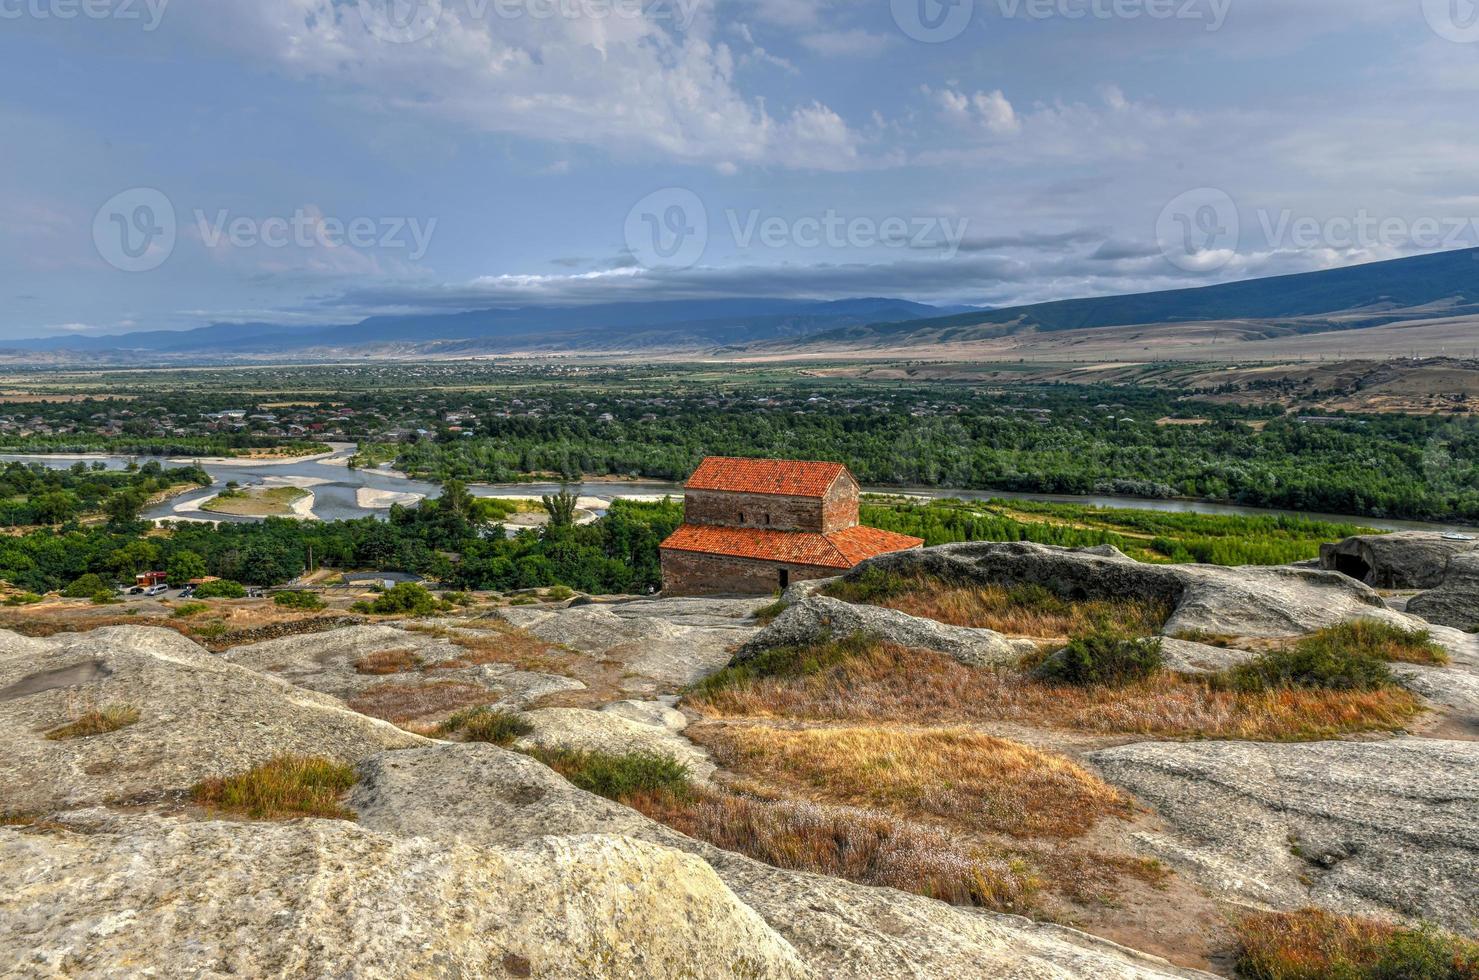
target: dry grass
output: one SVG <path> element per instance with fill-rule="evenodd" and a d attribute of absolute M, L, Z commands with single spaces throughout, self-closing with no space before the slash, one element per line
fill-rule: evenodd
<path fill-rule="evenodd" d="M 1134 811 L 1129 799 L 1072 761 L 1022 744 L 967 731 L 906 731 L 872 728 L 780 729 L 763 726 L 707 725 L 690 730 L 690 737 L 711 750 L 724 769 L 818 802 L 876 809 L 916 818 L 926 816 L 969 829 L 1025 837 L 1070 838 L 1080 836 L 1105 816 L 1129 817 Z"/>
<path fill-rule="evenodd" d="M 448 738 L 453 735 L 461 735 L 464 742 L 484 742 L 507 747 L 519 738 L 532 733 L 533 725 L 516 713 L 485 708 L 476 708 L 456 713 L 436 728 L 435 735 L 439 738 Z"/>
<path fill-rule="evenodd" d="M 253 819 L 290 819 L 306 817 L 352 820 L 356 815 L 342 806 L 341 798 L 358 780 L 353 767 L 326 758 L 283 755 L 246 772 L 222 779 L 209 779 L 192 788 L 192 797 L 197 804 L 217 810 L 244 815 Z"/>
<path fill-rule="evenodd" d="M 868 885 L 888 887 L 956 904 L 1021 914 L 1033 911 L 1040 883 L 1024 862 L 968 845 L 946 831 L 903 820 L 880 812 L 791 801 L 768 801 L 726 792 L 704 792 L 686 800 L 658 792 L 626 798 L 627 804 L 689 836 L 779 867 L 828 875 Z"/>
<path fill-rule="evenodd" d="M 943 655 L 881 643 L 848 641 L 838 656 L 823 651 L 806 653 L 820 668 L 814 671 L 772 676 L 734 675 L 733 682 L 707 685 L 689 695 L 684 704 L 712 717 L 751 717 L 849 721 L 889 721 L 913 725 L 924 718 L 936 723 L 1010 722 L 1097 733 L 1254 740 L 1285 740 L 1327 738 L 1356 732 L 1400 730 L 1423 709 L 1418 698 L 1399 687 L 1362 691 L 1290 689 L 1250 692 L 1220 690 L 1207 681 L 1163 673 L 1145 681 L 1119 688 L 1054 686 L 1035 682 L 1019 670 L 968 668 Z"/>
<path fill-rule="evenodd" d="M 1258 913 L 1244 918 L 1235 926 L 1239 945 L 1238 973 L 1249 980 L 1399 980 L 1479 980 L 1479 944 L 1431 929 L 1405 929 L 1372 920 L 1334 914 L 1322 910 L 1308 909 L 1292 913 Z"/>
<path fill-rule="evenodd" d="M 945 581 L 923 573 L 904 575 L 879 573 L 872 569 L 855 582 L 842 581 L 826 589 L 825 594 L 848 601 L 870 603 L 951 625 L 986 628 L 1010 635 L 1032 637 L 1064 637 L 1105 625 L 1138 635 L 1156 634 L 1169 617 L 1171 611 L 1161 604 L 1130 600 L 1073 601 L 1064 599 L 1039 586 L 1002 587 Z"/>
<path fill-rule="evenodd" d="M 47 739 L 57 741 L 89 737 L 111 733 L 137 723 L 140 717 L 140 710 L 130 705 L 111 705 L 103 708 L 86 712 L 77 717 L 71 722 L 47 733 Z"/>
<path fill-rule="evenodd" d="M 1360 619 L 1339 624 L 1319 631 L 1299 641 L 1300 647 L 1341 652 L 1349 656 L 1367 657 L 1381 661 L 1443 666 L 1449 663 L 1447 651 L 1434 640 L 1429 630 L 1408 630 L 1398 626 L 1368 619 Z"/>
<path fill-rule="evenodd" d="M 497 699 L 496 693 L 478 685 L 454 682 L 434 682 L 425 684 L 403 683 L 385 683 L 361 692 L 346 703 L 352 710 L 397 724 L 401 724 L 428 716 L 489 703 Z"/>
<path fill-rule="evenodd" d="M 355 665 L 356 671 L 361 674 L 380 676 L 413 672 L 419 669 L 424 661 L 411 650 L 388 650 L 370 654 L 357 661 Z"/>
<path fill-rule="evenodd" d="M 439 627 L 410 625 L 406 627 L 410 631 L 436 636 L 463 648 L 467 653 L 454 659 L 427 665 L 426 670 L 448 670 L 493 663 L 508 664 L 530 672 L 567 673 L 569 652 L 547 643 L 520 629 L 488 620 L 455 631 Z"/>

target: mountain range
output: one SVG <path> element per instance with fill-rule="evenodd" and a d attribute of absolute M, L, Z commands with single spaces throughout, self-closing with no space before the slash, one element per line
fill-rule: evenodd
<path fill-rule="evenodd" d="M 1387 354 L 1416 350 L 1419 342 L 1456 348 L 1479 341 L 1479 249 L 1465 249 L 1315 272 L 1150 293 L 1064 300 L 990 310 L 967 307 L 938 307 L 891 297 L 829 301 L 753 298 L 611 303 L 578 307 L 519 307 L 439 314 L 378 316 L 351 323 L 315 327 L 274 323 L 218 323 L 187 331 L 152 331 L 100 337 L 71 336 L 5 342 L 11 358 L 86 356 L 140 361 L 220 358 L 384 356 L 447 357 L 510 353 L 718 352 L 727 355 L 801 355 L 878 349 L 919 350 L 973 344 L 999 352 L 1135 357 L 1148 350 L 1160 356 L 1202 356 L 1217 345 L 1246 354 L 1341 351 L 1351 346 L 1351 331 L 1361 331 L 1357 347 Z"/>

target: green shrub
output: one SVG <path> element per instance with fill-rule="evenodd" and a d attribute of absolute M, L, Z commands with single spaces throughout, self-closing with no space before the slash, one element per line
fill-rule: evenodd
<path fill-rule="evenodd" d="M 667 793 L 679 798 L 687 798 L 692 792 L 691 777 L 688 768 L 670 756 L 651 752 L 636 752 L 621 754 L 567 750 L 536 749 L 528 753 L 554 769 L 579 788 L 613 800 L 621 800 L 643 793 Z"/>
<path fill-rule="evenodd" d="M 91 598 L 101 592 L 109 592 L 109 584 L 96 574 L 90 573 L 82 576 L 70 584 L 62 594 L 67 598 Z"/>
<path fill-rule="evenodd" d="M 413 583 L 402 583 L 394 586 L 363 606 L 365 611 L 380 615 L 410 615 L 419 616 L 428 615 L 439 610 L 442 606 L 435 597 L 421 585 Z M 356 604 L 356 608 L 360 608 L 360 604 Z"/>
<path fill-rule="evenodd" d="M 534 731 L 533 725 L 517 713 L 488 708 L 477 708 L 455 713 L 438 727 L 437 737 L 445 738 L 454 734 L 461 734 L 466 742 L 484 742 L 505 746 Z"/>
<path fill-rule="evenodd" d="M 193 594 L 196 599 L 240 599 L 247 597 L 247 589 L 239 583 L 227 579 L 203 583 L 196 588 Z"/>
<path fill-rule="evenodd" d="M 29 592 L 23 592 L 11 596 L 5 600 L 5 605 L 14 607 L 15 606 L 32 605 L 45 601 L 43 596 Z"/>
<path fill-rule="evenodd" d="M 1323 629 L 1303 639 L 1300 644 L 1309 649 L 1335 652 L 1387 661 L 1440 665 L 1446 665 L 1449 659 L 1446 650 L 1435 642 L 1430 631 L 1425 629 L 1410 630 L 1401 626 L 1370 619 L 1358 619 Z"/>
<path fill-rule="evenodd" d="M 476 600 L 468 593 L 459 591 L 444 593 L 443 600 L 454 605 L 466 607 L 476 604 Z"/>
<path fill-rule="evenodd" d="M 755 611 L 753 617 L 757 623 L 763 626 L 768 625 L 773 622 L 790 607 L 790 603 L 783 599 L 779 598 Z"/>
<path fill-rule="evenodd" d="M 1321 630 L 1302 639 L 1291 648 L 1269 652 L 1219 675 L 1218 682 L 1229 689 L 1247 692 L 1284 688 L 1314 688 L 1340 690 L 1376 690 L 1396 683 L 1387 661 L 1398 661 L 1441 664 L 1447 662 L 1446 652 L 1435 643 L 1427 631 L 1409 631 L 1400 627 L 1369 620 L 1357 620 Z"/>
<path fill-rule="evenodd" d="M 188 618 L 209 611 L 210 607 L 207 603 L 190 602 L 180 605 L 174 609 L 172 614 L 173 618 Z"/>
<path fill-rule="evenodd" d="M 110 590 L 101 590 L 91 595 L 91 602 L 96 605 L 106 605 L 121 604 L 123 600 Z"/>
<path fill-rule="evenodd" d="M 279 606 L 301 610 L 316 611 L 324 609 L 326 604 L 317 593 L 297 591 L 277 593 L 274 597 L 274 603 Z"/>
<path fill-rule="evenodd" d="M 546 598 L 555 601 L 565 601 L 571 599 L 575 594 L 573 590 L 566 586 L 562 585 L 555 585 L 547 590 Z"/>
<path fill-rule="evenodd" d="M 1159 638 L 1136 639 L 1108 626 L 1101 626 L 1092 631 L 1072 637 L 1064 650 L 1045 661 L 1037 670 L 1037 676 L 1041 681 L 1079 686 L 1123 686 L 1149 678 L 1164 667 L 1162 644 Z"/>

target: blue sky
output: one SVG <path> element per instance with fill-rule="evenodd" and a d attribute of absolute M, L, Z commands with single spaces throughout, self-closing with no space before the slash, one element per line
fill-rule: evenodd
<path fill-rule="evenodd" d="M 989 305 L 1186 285 L 1321 268 L 1474 244 L 1479 207 L 1479 7 L 1474 0 L 952 0 L 435 0 L 0 0 L 0 337 L 186 328 L 216 321 L 342 323 L 376 313 L 709 296 L 900 296 L 927 302 Z"/>

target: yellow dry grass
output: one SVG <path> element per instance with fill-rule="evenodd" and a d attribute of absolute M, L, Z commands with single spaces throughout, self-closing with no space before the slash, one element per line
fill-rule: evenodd
<path fill-rule="evenodd" d="M 1126 796 L 1069 759 L 1016 742 L 962 730 L 900 730 L 877 728 L 786 729 L 745 725 L 708 725 L 690 730 L 691 738 L 710 749 L 722 767 L 742 777 L 752 777 L 792 795 L 830 804 L 878 809 L 912 818 L 933 817 L 964 828 L 1027 837 L 1073 838 L 1085 833 L 1104 816 L 1130 817 L 1134 808 Z"/>
<path fill-rule="evenodd" d="M 448 681 L 425 683 L 386 683 L 362 691 L 346 703 L 352 710 L 397 724 L 402 724 L 430 716 L 493 702 L 499 697 L 496 693 L 478 685 Z"/>
<path fill-rule="evenodd" d="M 130 705 L 110 705 L 101 709 L 91 710 L 81 714 L 72 721 L 47 733 L 46 737 L 50 740 L 57 741 L 89 737 L 111 733 L 137 723 L 140 717 L 140 710 Z"/>
<path fill-rule="evenodd" d="M 281 755 L 266 763 L 234 776 L 205 780 L 192 788 L 192 798 L 197 804 L 214 810 L 243 815 L 253 819 L 287 819 L 310 817 L 352 820 L 356 814 L 342 806 L 341 798 L 359 779 L 352 767 L 328 758 Z"/>
<path fill-rule="evenodd" d="M 1057 686 L 1037 683 L 1019 670 L 968 668 L 943 655 L 880 643 L 869 643 L 840 662 L 812 675 L 752 679 L 690 695 L 685 704 L 711 717 L 749 717 L 849 721 L 887 721 L 911 724 L 927 719 L 936 724 L 1007 722 L 1097 733 L 1272 741 L 1325 738 L 1358 732 L 1400 730 L 1422 710 L 1420 699 L 1400 688 L 1359 691 L 1290 689 L 1250 692 L 1221 690 L 1204 681 L 1163 673 L 1141 683 L 1118 688 Z"/>

